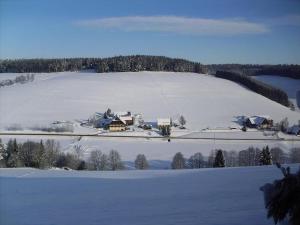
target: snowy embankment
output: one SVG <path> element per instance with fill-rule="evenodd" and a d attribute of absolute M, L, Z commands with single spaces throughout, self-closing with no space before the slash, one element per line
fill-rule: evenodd
<path fill-rule="evenodd" d="M 67 225 L 86 224 L 101 224 L 105 225 L 114 224 L 132 225 L 137 224 L 180 224 L 187 225 L 191 224 L 220 225 L 228 224 L 233 225 L 271 225 L 274 221 L 266 219 L 266 212 L 264 208 L 263 194 L 258 187 L 281 177 L 281 172 L 273 166 L 264 166 L 260 167 L 236 168 L 215 169 L 146 171 L 119 171 L 115 172 L 39 170 L 27 168 L 13 169 L 0 169 L 0 224 L 37 224 L 50 225 L 63 224 Z M 291 170 L 295 171 L 298 165 L 293 165 Z"/>

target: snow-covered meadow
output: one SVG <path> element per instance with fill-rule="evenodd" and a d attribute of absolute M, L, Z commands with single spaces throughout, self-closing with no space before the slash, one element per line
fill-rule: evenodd
<path fill-rule="evenodd" d="M 124 111 L 129 110 L 135 113 L 141 113 L 146 121 L 155 122 L 158 117 L 170 117 L 175 118 L 182 114 L 187 120 L 187 128 L 194 131 L 206 128 L 226 128 L 237 125 L 237 117 L 244 115 L 270 115 L 276 122 L 287 116 L 291 123 L 296 123 L 300 117 L 299 112 L 294 112 L 283 106 L 251 91 L 233 82 L 208 75 L 189 73 L 157 72 L 99 73 L 85 72 L 64 72 L 60 73 L 54 73 L 36 74 L 34 82 L 12 85 L 0 89 L 0 129 L 4 130 L 9 126 L 17 124 L 25 128 L 36 126 L 48 125 L 55 121 L 73 121 L 87 119 L 95 112 L 104 112 L 108 107 L 115 111 Z M 14 78 L 19 74 L 0 74 L 7 79 L 8 75 Z M 75 130 L 81 128 L 75 127 Z"/>
<path fill-rule="evenodd" d="M 0 224 L 16 224 L 21 225 L 36 224 L 51 225 L 62 224 L 67 225 L 85 224 L 94 225 L 137 224 L 141 225 L 145 224 L 220 225 L 228 224 L 235 225 L 264 225 L 273 224 L 273 221 L 266 218 L 266 213 L 264 206 L 263 194 L 259 189 L 262 185 L 282 177 L 281 172 L 273 166 L 263 166 L 259 167 L 214 169 L 184 170 L 128 171 L 106 172 L 71 171 L 53 170 L 40 170 L 27 168 L 7 169 L 0 169 Z M 293 165 L 291 170 L 295 171 L 298 165 Z"/>
<path fill-rule="evenodd" d="M 186 137 L 197 137 L 222 138 L 227 137 L 245 139 L 249 138 L 262 140 L 251 141 L 239 140 L 173 140 L 169 143 L 165 140 L 157 139 L 97 138 L 87 137 L 80 139 L 67 137 L 55 138 L 61 145 L 63 151 L 72 151 L 74 145 L 81 145 L 85 151 L 85 158 L 89 156 L 91 150 L 98 149 L 106 153 L 113 149 L 119 151 L 124 161 L 132 162 L 138 154 L 145 154 L 152 168 L 166 168 L 175 153 L 181 151 L 186 158 L 195 153 L 200 152 L 207 156 L 212 149 L 234 150 L 238 151 L 252 146 L 261 148 L 267 144 L 271 147 L 279 147 L 287 151 L 291 148 L 300 146 L 300 142 L 286 142 L 273 140 L 267 141 L 262 139 L 272 139 L 276 137 L 266 136 L 261 132 L 254 132 L 226 131 L 230 125 L 236 128 L 239 116 L 248 115 L 266 114 L 271 116 L 276 122 L 287 116 L 291 123 L 296 123 L 300 118 L 300 113 L 292 111 L 285 107 L 251 91 L 233 82 L 208 75 L 189 73 L 157 72 L 100 73 L 84 72 L 63 72 L 61 73 L 46 73 L 36 74 L 34 81 L 24 84 L 17 84 L 0 88 L 0 130 L 4 131 L 9 126 L 17 124 L 25 129 L 34 126 L 46 126 L 55 121 L 72 121 L 75 125 L 75 132 L 86 133 L 97 133 L 92 129 L 80 127 L 76 121 L 86 119 L 95 112 L 103 112 L 109 107 L 114 111 L 124 111 L 129 110 L 143 115 L 145 121 L 155 122 L 158 117 L 171 117 L 175 118 L 182 114 L 187 120 L 187 131 L 172 132 L 176 135 L 180 135 L 191 132 Z M 18 136 L 18 141 L 32 140 L 37 141 L 52 137 L 28 136 Z M 14 79 L 18 74 L 0 74 L 4 79 Z M 215 130 L 215 132 L 197 132 L 208 127 Z M 2 136 L 3 143 L 16 136 Z"/>

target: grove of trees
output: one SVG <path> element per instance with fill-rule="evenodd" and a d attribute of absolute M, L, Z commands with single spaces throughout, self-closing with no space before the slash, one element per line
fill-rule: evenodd
<path fill-rule="evenodd" d="M 280 89 L 276 88 L 272 86 L 262 82 L 254 79 L 246 75 L 244 75 L 232 72 L 222 71 L 217 71 L 216 73 L 216 77 L 217 77 L 230 80 L 238 83 L 243 85 L 251 90 L 268 98 L 283 105 L 288 107 L 292 105 L 289 101 L 288 96 L 285 92 Z"/>
<path fill-rule="evenodd" d="M 72 58 L 50 59 L 32 59 L 0 60 L 0 73 L 9 72 L 23 73 L 26 72 L 54 72 L 71 71 L 88 70 L 92 69 L 99 73 L 108 72 L 124 72 L 129 71 L 133 72 L 140 71 L 163 71 L 186 72 L 205 73 L 205 68 L 202 64 L 182 59 L 172 58 L 161 56 L 137 55 L 132 55 L 130 56 L 119 56 L 107 58 Z"/>
<path fill-rule="evenodd" d="M 84 148 L 78 144 L 74 146 L 66 152 L 62 152 L 60 147 L 59 142 L 53 140 L 39 141 L 40 142 L 28 141 L 18 143 L 16 139 L 11 139 L 5 144 L 0 140 L 0 167 L 6 167 L 10 168 L 17 167 L 31 167 L 43 169 L 54 167 L 77 170 L 96 170 L 100 171 L 109 170 L 124 170 L 125 166 L 118 151 L 114 150 L 110 150 L 107 155 L 99 149 L 91 150 L 87 158 Z M 201 152 L 195 153 L 186 159 L 181 152 L 177 152 L 174 156 L 170 165 L 171 169 L 193 169 L 202 168 L 223 167 L 254 166 L 289 163 L 300 163 L 300 148 L 292 148 L 287 152 L 278 147 L 269 148 L 269 146 L 266 146 L 261 149 L 252 147 L 239 151 L 228 151 L 219 149 L 213 150 L 207 158 L 203 156 Z M 150 165 L 144 154 L 138 154 L 134 162 L 134 168 L 142 170 L 149 169 Z"/>

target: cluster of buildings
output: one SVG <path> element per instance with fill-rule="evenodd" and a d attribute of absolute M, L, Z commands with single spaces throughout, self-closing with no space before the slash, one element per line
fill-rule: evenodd
<path fill-rule="evenodd" d="M 244 121 L 244 124 L 246 127 L 260 129 L 270 129 L 274 127 L 273 121 L 270 116 L 266 115 L 259 115 L 261 116 L 256 116 L 246 117 Z M 296 125 L 294 125 L 288 128 L 287 131 L 288 134 L 299 135 L 300 135 L 300 124 Z"/>
<path fill-rule="evenodd" d="M 129 126 L 135 125 L 138 127 L 145 129 L 152 129 L 152 126 L 148 124 L 144 123 L 141 114 L 135 114 L 133 115 L 130 111 L 124 112 L 118 112 L 112 113 L 108 111 L 104 113 L 97 113 L 97 116 L 96 123 L 95 127 L 102 128 L 103 128 L 110 131 L 111 132 L 118 132 L 125 131 L 129 129 Z M 161 118 L 157 119 L 157 127 L 162 134 L 162 135 L 166 136 L 170 135 L 171 127 L 171 119 L 169 118 Z"/>

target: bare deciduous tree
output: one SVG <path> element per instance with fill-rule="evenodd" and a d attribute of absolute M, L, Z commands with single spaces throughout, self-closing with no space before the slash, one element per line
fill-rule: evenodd
<path fill-rule="evenodd" d="M 189 168 L 202 168 L 204 165 L 204 160 L 203 155 L 199 152 L 200 153 L 196 153 L 189 158 L 188 162 Z"/>
<path fill-rule="evenodd" d="M 93 150 L 93 152 L 92 150 L 90 154 L 90 158 L 89 160 L 91 164 L 93 170 L 101 170 L 102 166 L 101 163 L 102 165 L 102 155 L 103 155 L 101 151 L 102 150 Z"/>
<path fill-rule="evenodd" d="M 173 158 L 171 165 L 172 169 L 184 169 L 185 167 L 185 160 L 181 152 L 178 152 L 178 154 L 177 152 Z"/>
<path fill-rule="evenodd" d="M 81 159 L 83 156 L 84 150 L 82 146 L 82 145 L 77 144 L 73 146 L 75 154 L 75 156 L 78 158 L 76 159 Z"/>
<path fill-rule="evenodd" d="M 124 169 L 124 166 L 121 160 L 121 157 L 117 150 L 112 150 L 109 152 L 108 159 L 108 164 L 110 169 L 113 170 L 119 170 Z"/>
<path fill-rule="evenodd" d="M 146 158 L 144 154 L 141 154 L 137 155 L 135 162 L 135 168 L 138 169 L 143 170 L 148 169 L 149 166 Z"/>

